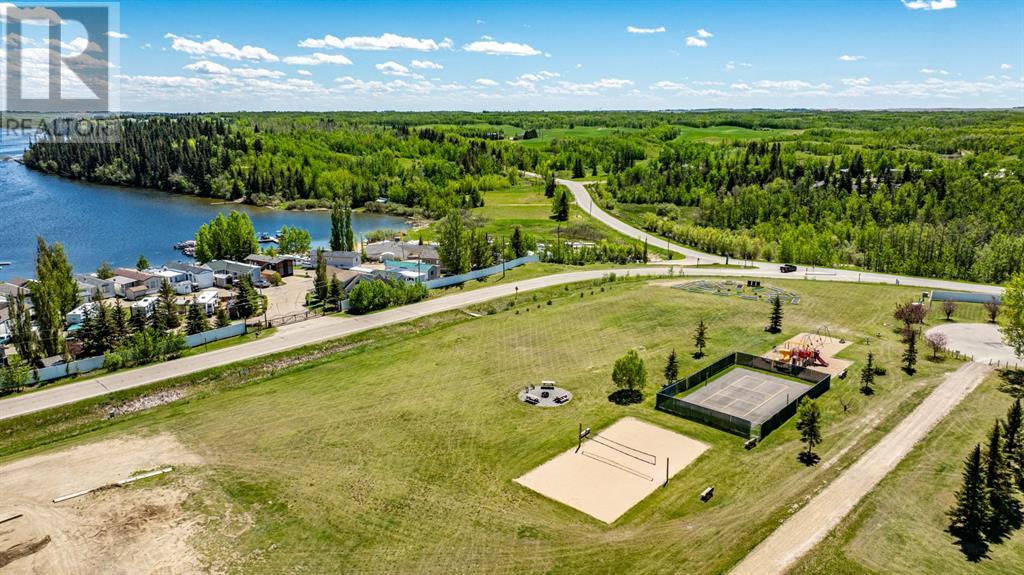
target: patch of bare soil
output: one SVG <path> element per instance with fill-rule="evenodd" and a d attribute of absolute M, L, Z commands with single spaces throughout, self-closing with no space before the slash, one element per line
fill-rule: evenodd
<path fill-rule="evenodd" d="M 108 419 L 129 414 L 176 401 L 184 397 L 186 394 L 184 390 L 179 388 L 173 388 L 135 398 L 119 405 L 109 408 L 107 415 Z"/>
<path fill-rule="evenodd" d="M 4 496 L 0 506 L 0 515 L 24 514 L 20 518 L 7 522 L 0 534 L 0 565 L 5 573 L 60 574 L 100 573 L 111 574 L 145 573 L 178 574 L 202 572 L 201 563 L 187 543 L 196 523 L 182 511 L 182 506 L 195 490 L 197 485 L 179 476 L 155 485 L 137 485 L 102 490 L 60 503 L 52 503 L 53 498 L 78 491 L 105 486 L 143 471 L 166 465 L 175 467 L 200 464 L 200 459 L 169 435 L 108 440 L 18 460 L 0 467 L 0 491 Z"/>

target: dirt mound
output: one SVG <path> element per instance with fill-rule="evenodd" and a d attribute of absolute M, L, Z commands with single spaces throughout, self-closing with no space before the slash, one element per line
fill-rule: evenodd
<path fill-rule="evenodd" d="M 105 489 L 57 504 L 51 501 L 56 497 L 81 490 L 104 486 L 129 477 L 141 471 L 167 465 L 178 467 L 199 464 L 201 460 L 169 435 L 109 440 L 15 461 L 0 468 L 0 493 L 4 494 L 0 515 L 22 513 L 22 517 L 6 523 L 0 534 L 0 559 L 8 559 L 3 573 L 197 573 L 202 571 L 199 561 L 187 542 L 195 524 L 182 512 L 182 506 L 196 489 L 194 482 L 179 474 L 165 477 L 155 485 L 144 483 L 115 489 Z"/>

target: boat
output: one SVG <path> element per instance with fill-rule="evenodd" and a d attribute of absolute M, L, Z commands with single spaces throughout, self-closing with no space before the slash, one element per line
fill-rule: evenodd
<path fill-rule="evenodd" d="M 277 237 L 271 235 L 266 233 L 259 234 L 258 243 L 278 243 Z"/>
<path fill-rule="evenodd" d="M 179 250 L 183 250 L 187 248 L 194 248 L 196 244 L 195 240 L 186 240 L 177 243 L 174 245 L 174 249 Z"/>
<path fill-rule="evenodd" d="M 9 266 L 13 264 L 13 262 L 9 261 L 0 261 L 0 268 L 7 266 Z"/>

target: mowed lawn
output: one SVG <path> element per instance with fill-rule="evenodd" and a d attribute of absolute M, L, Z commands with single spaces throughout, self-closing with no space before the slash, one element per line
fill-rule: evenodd
<path fill-rule="evenodd" d="M 1024 530 L 1017 530 L 1004 542 L 990 546 L 988 556 L 976 562 L 969 561 L 951 536 L 945 532 L 948 522 L 945 512 L 954 504 L 954 493 L 962 484 L 963 461 L 976 443 L 985 448 L 987 435 L 995 419 L 1004 417 L 1014 398 L 999 390 L 1002 378 L 993 374 L 968 397 L 864 500 L 838 529 L 794 570 L 794 575 L 826 574 L 833 575 L 908 574 L 1009 575 L 1024 572 Z"/>
<path fill-rule="evenodd" d="M 382 329 L 379 343 L 287 369 L 260 383 L 198 396 L 125 421 L 101 434 L 171 431 L 205 459 L 206 465 L 178 471 L 203 487 L 186 508 L 209 519 L 193 543 L 211 565 L 228 572 L 523 573 L 719 573 L 735 563 L 811 493 L 859 455 L 920 400 L 956 362 L 922 362 L 919 374 L 909 379 L 896 368 L 902 345 L 882 324 L 891 322 L 892 302 L 914 296 L 913 288 L 788 281 L 776 284 L 801 295 L 801 305 L 785 307 L 785 332 L 776 336 L 763 332 L 770 305 L 736 298 L 690 293 L 660 285 L 663 281 L 618 281 L 522 294 L 510 309 L 502 302 L 481 306 L 497 312 L 477 319 L 461 318 L 415 334 L 391 337 Z M 890 374 L 879 379 L 875 397 L 860 396 L 855 376 L 835 384 L 821 399 L 826 422 L 819 466 L 807 468 L 795 459 L 800 447 L 792 420 L 751 451 L 743 450 L 742 439 L 653 409 L 653 398 L 668 351 L 679 350 L 684 374 L 733 350 L 763 352 L 801 331 L 812 331 L 823 325 L 855 342 L 842 355 L 861 363 L 869 348 L 862 340 L 882 330 L 883 338 L 869 345 Z M 578 423 L 599 431 L 627 414 L 707 443 L 711 448 L 687 469 L 610 526 L 513 483 L 514 479 L 573 445 Z M 632 347 L 647 361 L 649 382 L 645 404 L 623 407 L 609 403 L 612 363 Z M 515 400 L 517 389 L 551 378 L 575 394 L 571 403 L 553 410 L 530 407 Z M 701 317 L 710 324 L 708 358 L 691 360 L 693 326 Z M 702 504 L 697 496 L 708 484 L 716 487 L 715 498 Z"/>

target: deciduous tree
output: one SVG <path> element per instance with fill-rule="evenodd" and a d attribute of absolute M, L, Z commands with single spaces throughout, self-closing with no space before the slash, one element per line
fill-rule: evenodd
<path fill-rule="evenodd" d="M 1015 274 L 1006 288 L 1003 300 L 1005 307 L 1006 320 L 1001 328 L 1005 342 L 1013 349 L 1018 358 L 1024 359 L 1024 272 Z"/>
<path fill-rule="evenodd" d="M 630 350 L 627 354 L 616 361 L 613 368 L 612 379 L 615 384 L 619 389 L 634 392 L 642 390 L 646 384 L 646 371 L 643 360 L 639 356 L 635 350 Z"/>
<path fill-rule="evenodd" d="M 928 345 L 932 350 L 932 358 L 937 359 L 940 352 L 944 350 L 948 342 L 948 340 L 945 334 L 937 332 L 926 334 L 925 338 Z"/>
<path fill-rule="evenodd" d="M 945 300 L 942 304 L 941 309 L 944 314 L 947 321 L 951 321 L 953 315 L 956 311 L 958 307 L 957 302 L 950 300 Z"/>

